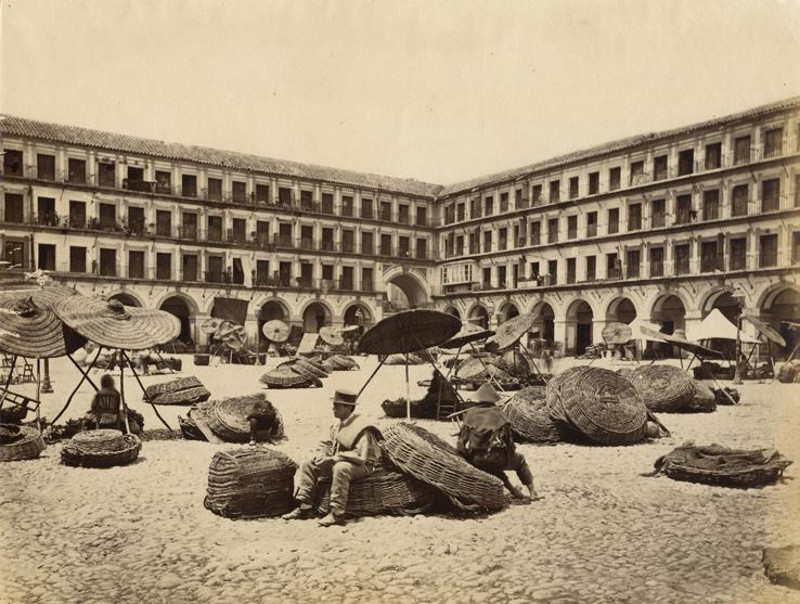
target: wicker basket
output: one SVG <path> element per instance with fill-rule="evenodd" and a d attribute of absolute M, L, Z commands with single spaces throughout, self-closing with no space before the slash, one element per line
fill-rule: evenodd
<path fill-rule="evenodd" d="M 499 479 L 479 470 L 464 460 L 454 448 L 423 428 L 405 423 L 399 423 L 388 428 L 383 432 L 384 438 L 381 445 L 388 457 L 400 470 L 437 489 L 443 493 L 460 509 L 470 511 L 496 511 L 504 508 L 503 484 Z"/>
<path fill-rule="evenodd" d="M 334 371 L 358 370 L 361 368 L 356 361 L 345 356 L 339 355 L 334 355 L 326 361 L 331 364 Z"/>
<path fill-rule="evenodd" d="M 547 385 L 546 398 L 551 417 L 565 428 L 576 430 L 597 444 L 614 446 L 631 444 L 641 441 L 646 433 L 647 409 L 631 382 L 613 371 L 586 366 L 572 367 L 555 378 Z"/>
<path fill-rule="evenodd" d="M 541 386 L 530 386 L 520 391 L 504 405 L 503 410 L 508 418 L 515 436 L 520 440 L 530 442 L 550 443 L 562 440 L 562 435 L 557 423 L 551 418 L 546 400 L 546 389 Z"/>
<path fill-rule="evenodd" d="M 160 394 L 156 398 L 151 399 L 154 404 L 163 405 L 192 405 L 196 403 L 205 401 L 209 399 L 211 395 L 210 391 L 203 386 L 199 386 L 191 388 Z"/>
<path fill-rule="evenodd" d="M 687 373 L 676 367 L 668 365 L 650 365 L 636 368 L 628 377 L 649 410 L 659 412 L 676 412 L 681 411 L 692 402 L 695 395 L 694 381 Z"/>
<path fill-rule="evenodd" d="M 313 376 L 307 372 L 302 372 L 297 366 L 284 364 L 269 371 L 263 374 L 259 379 L 261 383 L 272 389 L 293 388 L 321 387 L 322 383 L 317 377 Z"/>
<path fill-rule="evenodd" d="M 696 446 L 691 443 L 686 443 L 655 461 L 655 474 L 663 473 L 676 480 L 687 481 L 719 486 L 743 488 L 757 488 L 776 482 L 782 475 L 784 471 L 792 462 L 774 450 L 734 450 L 714 444 L 707 446 Z"/>
<path fill-rule="evenodd" d="M 279 516 L 293 509 L 294 476 L 297 466 L 289 457 L 278 451 L 264 447 L 234 449 L 214 454 L 209 469 L 207 493 L 203 505 L 215 514 L 230 518 L 250 518 Z"/>
<path fill-rule="evenodd" d="M 196 376 L 187 376 L 181 377 L 164 382 L 148 386 L 145 391 L 150 399 L 154 399 L 161 395 L 169 393 L 199 387 L 203 385 Z"/>
<path fill-rule="evenodd" d="M 406 515 L 420 513 L 429 509 L 436 499 L 436 493 L 430 486 L 390 468 L 378 467 L 371 476 L 351 482 L 347 502 L 346 516 L 357 517 L 383 514 Z M 318 510 L 324 514 L 329 512 L 331 478 L 321 478 L 318 484 Z"/>
<path fill-rule="evenodd" d="M 66 465 L 99 468 L 128 465 L 137 459 L 141 448 L 141 441 L 135 436 L 131 434 L 123 434 L 119 431 L 106 429 L 79 433 L 63 446 L 61 453 L 61 461 Z"/>
<path fill-rule="evenodd" d="M 210 429 L 218 436 L 225 441 L 243 443 L 248 441 L 250 437 L 250 423 L 246 418 L 252 411 L 255 403 L 266 401 L 266 397 L 262 392 L 258 394 L 228 398 L 213 404 L 206 414 L 206 420 Z M 276 410 L 276 418 L 271 431 L 271 441 L 277 441 L 284 437 L 284 426 L 281 414 Z"/>
<path fill-rule="evenodd" d="M 17 427 L 22 438 L 10 443 L 0 445 L 0 462 L 24 460 L 38 458 L 41 453 L 45 448 L 45 444 L 38 429 L 28 426 L 19 426 L 2 424 L 5 428 L 17 430 Z"/>

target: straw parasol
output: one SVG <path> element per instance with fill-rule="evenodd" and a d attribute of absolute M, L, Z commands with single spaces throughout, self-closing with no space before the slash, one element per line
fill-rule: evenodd
<path fill-rule="evenodd" d="M 538 313 L 525 313 L 508 320 L 499 326 L 496 333 L 487 341 L 485 346 L 486 350 L 492 352 L 510 347 L 520 340 L 524 334 L 528 332 L 533 328 L 538 317 Z"/>
<path fill-rule="evenodd" d="M 180 334 L 181 324 L 179 319 L 166 311 L 125 306 L 117 300 L 106 301 L 77 295 L 62 298 L 53 304 L 53 309 L 62 321 L 87 339 L 102 346 L 114 349 L 143 350 L 156 347 L 172 340 Z"/>
<path fill-rule="evenodd" d="M 331 326 L 325 326 L 319 329 L 320 338 L 327 344 L 331 346 L 340 346 L 344 344 L 344 339 L 342 333 L 337 329 Z"/>
<path fill-rule="evenodd" d="M 45 298 L 38 298 L 39 304 L 30 296 L 23 298 L 16 296 L 3 296 L 0 300 L 0 351 L 29 358 L 50 358 L 64 356 L 82 347 L 86 342 L 85 338 L 66 326 L 55 313 L 45 307 Z"/>
<path fill-rule="evenodd" d="M 359 342 L 359 352 L 373 354 L 389 354 L 414 352 L 437 346 L 453 337 L 461 328 L 461 321 L 452 315 L 439 311 L 423 309 L 414 309 L 397 313 L 380 321 L 366 332 Z"/>
<path fill-rule="evenodd" d="M 210 318 L 201 324 L 201 329 L 205 334 L 210 335 L 215 334 L 223 322 L 221 319 L 215 318 Z"/>
<path fill-rule="evenodd" d="M 459 332 L 454 337 L 439 345 L 441 348 L 450 349 L 460 348 L 467 344 L 485 339 L 494 335 L 494 331 L 482 328 L 481 326 L 473 323 L 464 322 Z"/>
<path fill-rule="evenodd" d="M 602 329 L 602 337 L 605 343 L 611 345 L 621 345 L 626 343 L 632 339 L 633 333 L 630 326 L 621 322 L 610 322 Z"/>
<path fill-rule="evenodd" d="M 281 320 L 274 319 L 266 322 L 262 327 L 262 334 L 268 339 L 273 342 L 280 343 L 284 342 L 289 338 L 290 332 L 289 326 Z"/>
<path fill-rule="evenodd" d="M 782 347 L 786 346 L 785 339 L 769 325 L 758 318 L 744 313 L 743 318 L 749 322 L 763 335 L 769 340 Z"/>

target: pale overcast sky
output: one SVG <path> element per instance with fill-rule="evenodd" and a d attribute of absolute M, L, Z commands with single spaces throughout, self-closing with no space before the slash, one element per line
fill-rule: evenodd
<path fill-rule="evenodd" d="M 458 1 L 260 0 L 3 0 L 2 9 L 0 112 L 74 125 L 445 184 L 525 164 L 625 136 L 687 124 L 800 94 L 800 0 L 653 1 L 649 0 Z"/>

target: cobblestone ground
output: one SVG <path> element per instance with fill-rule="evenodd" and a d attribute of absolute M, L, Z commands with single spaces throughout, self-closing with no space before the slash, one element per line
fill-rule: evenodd
<path fill-rule="evenodd" d="M 2 543 L 1 602 L 410 602 L 800 602 L 800 593 L 770 584 L 763 575 L 761 548 L 800 542 L 800 481 L 793 479 L 800 467 L 800 385 L 745 384 L 741 406 L 721 408 L 711 415 L 661 415 L 674 437 L 623 449 L 565 445 L 520 447 L 534 471 L 543 500 L 527 506 L 513 506 L 495 515 L 468 520 L 439 516 L 361 518 L 344 527 L 318 528 L 314 522 L 272 520 L 232 521 L 218 517 L 202 508 L 208 468 L 213 452 L 230 447 L 183 441 L 145 441 L 140 461 L 129 467 L 97 470 L 59 466 L 60 444 L 48 447 L 40 460 L 0 464 L 0 536 Z M 640 476 L 651 470 L 655 459 L 686 440 L 740 447 L 775 447 L 795 461 L 781 484 L 758 490 L 733 490 Z M 332 375 L 323 390 L 275 392 L 273 398 L 285 416 L 290 440 L 278 448 L 300 461 L 331 421 L 329 399 L 334 387 L 362 383 L 374 363 L 357 373 Z M 363 411 L 379 417 L 378 400 L 403 394 L 402 368 L 393 367 L 381 375 L 381 383 L 367 391 Z M 260 369 L 220 368 L 214 379 L 214 395 L 252 390 Z M 440 435 L 452 441 L 452 424 L 420 422 Z M 183 374 L 197 373 L 208 386 L 214 369 L 193 368 Z M 430 372 L 414 367 L 413 381 Z M 178 409 L 163 412 L 172 424 Z M 62 378 L 66 392 L 75 381 Z"/>

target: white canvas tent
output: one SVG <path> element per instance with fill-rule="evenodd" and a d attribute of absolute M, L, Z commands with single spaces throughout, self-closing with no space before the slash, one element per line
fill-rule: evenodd
<path fill-rule="evenodd" d="M 700 324 L 688 326 L 686 336 L 688 340 L 698 342 L 713 339 L 721 339 L 736 340 L 737 336 L 737 327 L 723 315 L 720 310 L 715 308 L 702 320 Z M 740 330 L 740 341 L 744 343 L 755 344 L 760 343 L 760 340 Z"/>

